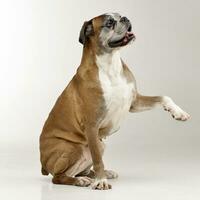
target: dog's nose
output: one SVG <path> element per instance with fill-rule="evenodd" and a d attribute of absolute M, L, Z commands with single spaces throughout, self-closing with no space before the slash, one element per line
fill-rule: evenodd
<path fill-rule="evenodd" d="M 127 17 L 122 17 L 120 20 L 120 22 L 126 23 L 130 21 L 129 20 Z"/>

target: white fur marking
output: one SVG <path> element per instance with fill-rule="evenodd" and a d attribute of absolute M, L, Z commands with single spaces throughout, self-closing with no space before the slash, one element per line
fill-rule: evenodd
<path fill-rule="evenodd" d="M 90 184 L 94 181 L 90 178 L 85 176 L 86 177 L 77 177 L 76 186 L 87 186 L 92 185 Z"/>
<path fill-rule="evenodd" d="M 106 178 L 102 178 L 104 179 L 95 179 L 93 183 L 91 185 L 93 190 L 94 189 L 100 189 L 98 190 L 110 189 L 111 187 L 108 183 L 108 182 Z"/>
<path fill-rule="evenodd" d="M 118 174 L 115 172 L 111 170 L 105 170 L 105 172 L 107 179 L 114 179 L 118 177 Z"/>
<path fill-rule="evenodd" d="M 134 84 L 132 83 L 127 83 L 126 77 L 124 76 L 123 71 L 123 67 L 122 65 L 120 56 L 119 51 L 116 51 L 111 54 L 104 54 L 96 57 L 97 67 L 98 65 L 99 71 L 99 77 L 106 105 L 107 111 L 106 115 L 101 125 L 102 128 L 106 127 L 111 121 L 112 125 L 112 129 L 110 132 L 110 134 L 114 132 L 118 129 L 119 129 L 120 122 L 129 111 L 131 105 L 133 94 Z"/>
<path fill-rule="evenodd" d="M 164 101 L 163 105 L 164 109 L 170 112 L 174 118 L 178 120 L 185 121 L 190 118 L 190 115 L 184 111 L 178 106 L 176 105 L 170 97 L 164 96 L 163 99 L 163 103 Z"/>

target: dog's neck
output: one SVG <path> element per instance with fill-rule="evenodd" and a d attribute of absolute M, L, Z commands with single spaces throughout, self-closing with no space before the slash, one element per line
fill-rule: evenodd
<path fill-rule="evenodd" d="M 83 48 L 81 63 L 81 67 L 82 66 L 86 67 L 85 66 L 89 67 L 94 65 L 96 63 L 95 58 L 95 57 L 97 53 L 97 51 L 95 47 L 92 47 L 94 46 L 90 44 L 86 44 Z"/>
<path fill-rule="evenodd" d="M 119 50 L 116 50 L 110 53 L 105 53 L 100 55 L 96 55 L 96 65 L 97 65 L 99 69 L 103 71 L 109 75 L 114 76 L 120 74 L 122 70 L 122 64 Z"/>
<path fill-rule="evenodd" d="M 119 49 L 112 50 L 110 53 L 106 52 L 104 52 L 98 53 L 100 52 L 96 50 L 99 48 L 97 48 L 92 45 L 86 45 L 83 49 L 81 64 L 79 68 L 79 71 L 83 73 L 87 73 L 90 71 L 99 71 L 99 70 L 111 77 L 118 76 L 120 75 L 123 69 L 121 60 L 120 53 Z"/>

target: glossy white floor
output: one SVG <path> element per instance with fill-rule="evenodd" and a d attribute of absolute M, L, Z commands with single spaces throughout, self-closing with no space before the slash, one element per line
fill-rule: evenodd
<path fill-rule="evenodd" d="M 200 199 L 200 192 L 199 188 L 200 184 L 200 168 L 199 155 L 195 145 L 193 148 L 185 146 L 179 147 L 181 146 L 172 145 L 169 147 L 150 145 L 146 144 L 132 147 L 124 145 L 124 147 L 114 149 L 109 145 L 104 159 L 106 164 L 107 168 L 111 168 L 119 173 L 119 179 L 110 181 L 114 189 L 107 191 L 96 191 L 89 188 L 85 188 L 70 186 L 53 185 L 51 182 L 51 176 L 45 177 L 40 174 L 39 153 L 33 151 L 34 147 L 15 147 L 11 150 L 8 151 L 8 147 L 1 147 L 0 160 L 1 160 L 0 171 L 0 199 L 6 200 L 17 199 L 41 200 L 68 199 L 102 199 L 131 199 L 144 200 L 142 199 L 163 200 L 195 200 Z"/>

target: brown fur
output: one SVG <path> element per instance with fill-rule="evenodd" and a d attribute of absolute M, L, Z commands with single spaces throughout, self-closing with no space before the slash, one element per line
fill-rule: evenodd
<path fill-rule="evenodd" d="M 54 184 L 58 182 L 58 177 L 62 177 L 61 179 L 64 180 L 65 184 L 71 184 L 76 182 L 76 178 L 72 179 L 63 177 L 66 172 L 79 158 L 83 152 L 83 149 L 88 146 L 90 148 L 93 161 L 93 167 L 96 173 L 96 176 L 100 178 L 104 177 L 104 168 L 102 158 L 102 143 L 99 135 L 107 135 L 105 130 L 110 128 L 100 129 L 99 124 L 105 112 L 104 101 L 102 96 L 102 92 L 98 78 L 98 70 L 95 61 L 95 55 L 99 53 L 96 43 L 98 35 L 99 26 L 101 25 L 101 17 L 98 17 L 93 20 L 94 30 L 96 34 L 90 38 L 84 48 L 81 64 L 78 69 L 76 74 L 70 82 L 66 89 L 65 89 L 56 102 L 46 121 L 40 137 L 40 149 L 41 155 L 42 173 L 46 175 L 50 173 L 57 179 L 53 179 Z"/>
<path fill-rule="evenodd" d="M 106 110 L 103 95 L 98 76 L 98 69 L 95 60 L 95 56 L 101 53 L 100 48 L 97 41 L 98 41 L 99 32 L 102 21 L 101 17 L 93 18 L 94 35 L 92 35 L 84 46 L 82 60 L 76 74 L 67 87 L 60 96 L 55 104 L 46 121 L 40 138 L 40 149 L 41 155 L 42 173 L 46 176 L 49 172 L 54 176 L 53 183 L 76 184 L 77 178 L 67 177 L 66 174 L 75 164 L 80 158 L 85 148 L 89 147 L 93 162 L 93 167 L 96 177 L 100 179 L 106 177 L 102 157 L 103 148 L 101 138 L 107 135 L 112 125 L 111 124 L 107 127 L 101 128 L 100 123 L 104 117 Z M 123 72 L 127 78 L 128 82 L 135 81 L 134 77 L 123 61 Z"/>
<path fill-rule="evenodd" d="M 107 177 L 113 177 L 104 168 L 104 164 L 102 159 L 102 155 L 104 150 L 104 145 L 102 141 L 102 138 L 107 136 L 113 124 L 108 124 L 107 127 L 100 127 L 101 121 L 105 118 L 106 110 L 105 101 L 103 97 L 103 93 L 98 76 L 98 68 L 95 61 L 96 55 L 102 54 L 98 39 L 100 32 L 99 32 L 102 22 L 102 15 L 93 19 L 92 22 L 94 30 L 93 34 L 88 38 L 83 38 L 88 41 L 84 43 L 83 53 L 81 63 L 77 70 L 77 72 L 66 88 L 59 97 L 48 117 L 44 125 L 40 138 L 40 158 L 42 167 L 41 171 L 43 175 L 48 175 L 49 173 L 53 175 L 52 183 L 85 186 L 91 184 L 90 179 L 80 179 L 80 176 L 95 176 L 97 180 L 102 180 Z M 132 104 L 130 108 L 130 112 L 136 112 L 150 109 L 155 105 L 164 103 L 163 97 L 151 97 L 143 96 L 137 93 L 137 89 L 135 87 Z M 122 60 L 123 72 L 128 82 L 132 82 L 136 85 L 134 76 Z M 108 189 L 112 186 L 103 181 L 96 189 Z M 83 171 L 74 170 L 75 166 Z M 90 171 L 92 164 L 93 166 L 94 172 Z M 84 30 L 80 33 L 83 34 Z M 90 157 L 92 161 L 90 163 Z"/>

